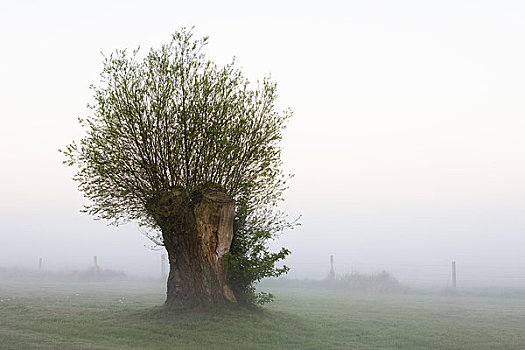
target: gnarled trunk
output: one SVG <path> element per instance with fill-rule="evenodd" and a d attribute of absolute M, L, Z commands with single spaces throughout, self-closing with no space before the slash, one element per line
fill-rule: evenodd
<path fill-rule="evenodd" d="M 223 193 L 214 191 L 202 194 L 199 198 L 190 199 L 188 195 L 182 192 L 173 192 L 173 196 L 169 201 L 169 215 L 165 215 L 161 223 L 161 227 L 165 246 L 169 258 L 170 270 L 167 285 L 167 295 L 166 304 L 173 304 L 181 306 L 190 306 L 198 302 L 213 303 L 236 302 L 235 296 L 226 283 L 226 272 L 227 262 L 223 256 L 229 251 L 233 235 L 234 201 Z"/>

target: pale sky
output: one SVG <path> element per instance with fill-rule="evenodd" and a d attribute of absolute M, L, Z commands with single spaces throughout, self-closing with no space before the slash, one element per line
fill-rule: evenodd
<path fill-rule="evenodd" d="M 525 267 L 525 2 L 515 1 L 268 1 L 252 3 L 244 1 L 94 1 L 79 3 L 68 1 L 0 1 L 0 222 L 0 266 L 35 267 L 41 255 L 49 268 L 83 268 L 97 254 L 100 264 L 139 274 L 157 274 L 159 253 L 143 247 L 149 244 L 133 224 L 114 228 L 78 212 L 84 202 L 71 178 L 75 170 L 61 165 L 62 157 L 56 150 L 83 135 L 76 118 L 89 113 L 85 105 L 92 100 L 89 85 L 98 82 L 102 55 L 118 48 L 155 47 L 168 41 L 175 30 L 193 25 L 198 36 L 210 35 L 207 56 L 222 64 L 234 56 L 252 81 L 270 74 L 278 84 L 280 106 L 295 111 L 283 142 L 285 169 L 295 174 L 286 197 L 286 208 L 292 216 L 302 214 L 302 227 L 284 234 L 272 247 L 285 245 L 295 253 L 288 259 L 296 276 L 305 277 L 309 268 L 321 276 L 328 267 L 328 255 L 335 254 L 339 272 L 358 268 L 359 264 L 448 264 L 453 260 L 474 266 Z"/>

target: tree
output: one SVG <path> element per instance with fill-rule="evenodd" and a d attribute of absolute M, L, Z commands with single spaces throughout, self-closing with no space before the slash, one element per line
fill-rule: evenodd
<path fill-rule="evenodd" d="M 152 49 L 141 59 L 138 48 L 130 54 L 124 49 L 105 57 L 100 86 L 92 86 L 95 104 L 90 105 L 93 115 L 79 121 L 87 131 L 78 144 L 73 142 L 63 151 L 68 165 L 79 167 L 74 179 L 90 202 L 83 211 L 116 225 L 129 221 L 136 221 L 147 230 L 147 236 L 167 249 L 170 267 L 166 303 L 186 306 L 198 302 L 219 303 L 226 302 L 264 300 L 266 295 L 254 296 L 254 283 L 267 276 L 275 276 L 287 271 L 286 267 L 276 269 L 275 264 L 290 252 L 284 248 L 277 253 L 269 253 L 265 243 L 282 229 L 291 225 L 283 214 L 276 210 L 277 201 L 281 199 L 286 180 L 281 168 L 280 149 L 281 132 L 292 112 L 278 112 L 275 107 L 276 85 L 265 77 L 254 89 L 233 62 L 220 67 L 208 60 L 202 52 L 208 38 L 194 39 L 192 32 L 184 29 L 173 35 L 171 42 L 157 50 Z"/>

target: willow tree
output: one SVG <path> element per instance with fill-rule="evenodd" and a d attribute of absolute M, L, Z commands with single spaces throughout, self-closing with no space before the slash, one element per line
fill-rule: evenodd
<path fill-rule="evenodd" d="M 79 167 L 75 177 L 80 189 L 90 201 L 83 211 L 116 224 L 134 220 L 147 229 L 148 235 L 154 242 L 165 246 L 169 259 L 170 270 L 167 285 L 167 303 L 186 305 L 199 301 L 215 303 L 236 301 L 236 296 L 228 284 L 234 283 L 239 291 L 253 290 L 253 282 L 263 277 L 285 272 L 286 268 L 275 268 L 274 263 L 288 254 L 286 248 L 275 254 L 266 252 L 265 241 L 288 224 L 274 209 L 285 185 L 285 178 L 281 169 L 280 148 L 281 132 L 290 113 L 277 111 L 274 102 L 276 98 L 276 84 L 266 78 L 252 86 L 233 62 L 220 67 L 206 58 L 202 51 L 208 38 L 195 39 L 190 31 L 183 30 L 173 35 L 171 42 L 142 56 L 139 51 L 118 50 L 104 59 L 100 85 L 91 87 L 94 93 L 94 103 L 90 105 L 92 115 L 80 121 L 85 129 L 85 135 L 78 143 L 72 142 L 64 151 L 67 163 Z"/>

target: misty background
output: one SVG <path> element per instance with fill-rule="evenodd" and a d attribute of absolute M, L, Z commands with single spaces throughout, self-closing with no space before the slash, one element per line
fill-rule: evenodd
<path fill-rule="evenodd" d="M 57 150 L 84 135 L 76 119 L 90 113 L 85 104 L 92 102 L 89 84 L 98 84 L 104 54 L 122 48 L 147 50 L 169 41 L 171 33 L 183 26 L 194 27 L 196 36 L 210 35 L 206 56 L 222 65 L 234 57 L 252 82 L 269 75 L 278 83 L 279 105 L 295 112 L 284 134 L 283 157 L 286 172 L 294 173 L 283 207 L 292 218 L 301 215 L 301 226 L 282 235 L 271 247 L 287 246 L 293 253 L 285 263 L 291 267 L 289 278 L 324 278 L 329 270 L 329 255 L 335 255 L 335 273 L 388 271 L 404 283 L 445 285 L 450 282 L 450 262 L 457 261 L 458 285 L 525 287 L 525 52 L 525 3 L 518 1 L 381 1 L 345 2 L 266 1 L 255 5 L 240 1 L 149 2 L 148 7 L 133 1 L 74 3 L 63 1 L 21 1 L 0 3 L 0 263 L 1 267 L 37 269 L 40 256 L 45 270 L 67 270 L 88 268 L 96 254 L 100 267 L 121 270 L 130 275 L 160 277 L 160 250 L 151 250 L 152 243 L 132 223 L 115 228 L 78 212 L 85 202 L 71 178 L 76 171 L 61 164 L 63 158 Z"/>

